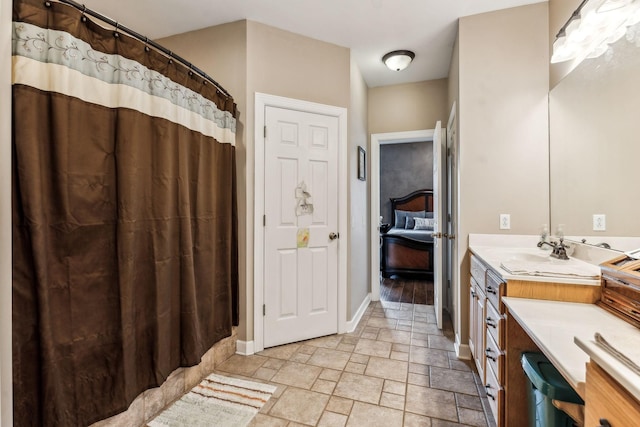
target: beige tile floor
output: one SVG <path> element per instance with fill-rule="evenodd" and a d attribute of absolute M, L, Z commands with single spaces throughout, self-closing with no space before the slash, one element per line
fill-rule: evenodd
<path fill-rule="evenodd" d="M 252 356 L 235 355 L 216 368 L 216 372 L 264 382 L 278 386 L 273 396 L 254 419 L 251 426 L 364 426 L 368 427 L 451 426 L 494 426 L 494 421 L 487 414 L 486 397 L 479 396 L 478 377 L 469 363 L 455 358 L 450 321 L 445 322 L 443 332 L 436 327 L 433 306 L 383 302 L 375 302 L 370 305 L 354 333 L 332 336 L 271 348 Z"/>

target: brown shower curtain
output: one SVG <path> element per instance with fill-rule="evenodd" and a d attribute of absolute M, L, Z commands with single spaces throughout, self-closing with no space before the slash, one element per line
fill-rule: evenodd
<path fill-rule="evenodd" d="M 145 49 L 144 43 L 82 19 L 82 12 L 53 1 L 48 8 L 43 0 L 15 0 L 13 16 L 13 332 L 14 419 L 16 426 L 83 426 L 125 410 L 140 392 L 161 384 L 177 367 L 194 365 L 215 342 L 230 335 L 232 325 L 237 323 L 237 248 L 235 160 L 235 105 L 232 99 L 156 51 Z"/>

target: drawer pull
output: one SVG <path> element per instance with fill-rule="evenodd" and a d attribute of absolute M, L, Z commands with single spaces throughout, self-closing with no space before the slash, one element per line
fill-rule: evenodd
<path fill-rule="evenodd" d="M 492 294 L 497 295 L 497 293 L 493 287 L 491 286 L 487 286 L 486 289 L 487 292 Z"/>
<path fill-rule="evenodd" d="M 488 397 L 495 401 L 496 399 L 494 395 L 489 392 L 489 390 L 491 387 L 490 383 L 484 386 L 486 387 L 485 388 L 487 397 Z"/>
<path fill-rule="evenodd" d="M 627 309 L 624 311 L 626 311 L 630 314 L 631 314 L 635 316 L 639 316 L 640 314 L 637 310 L 633 309 Z"/>
<path fill-rule="evenodd" d="M 496 357 L 489 355 L 492 353 L 492 349 L 488 348 L 485 350 L 485 354 L 487 358 L 495 362 L 497 359 Z"/>
<path fill-rule="evenodd" d="M 600 426 L 598 427 L 611 427 L 611 425 L 608 421 L 607 419 L 601 419 L 599 420 Z"/>
<path fill-rule="evenodd" d="M 486 319 L 486 323 L 488 327 L 489 326 L 495 329 L 496 327 L 497 329 L 497 324 L 491 317 L 487 317 Z"/>

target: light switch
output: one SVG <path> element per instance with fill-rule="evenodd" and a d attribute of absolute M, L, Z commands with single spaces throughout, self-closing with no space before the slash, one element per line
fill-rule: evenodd
<path fill-rule="evenodd" d="M 500 214 L 500 219 L 499 217 L 500 223 L 500 229 L 502 230 L 506 230 L 510 229 L 510 214 Z"/>
<path fill-rule="evenodd" d="M 604 214 L 594 214 L 593 217 L 593 231 L 606 231 L 606 215 Z"/>

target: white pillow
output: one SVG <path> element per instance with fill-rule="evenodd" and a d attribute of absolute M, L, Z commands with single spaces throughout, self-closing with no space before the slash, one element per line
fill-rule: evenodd
<path fill-rule="evenodd" d="M 433 230 L 435 226 L 435 219 L 431 218 L 415 218 L 415 224 L 414 229 L 417 230 Z"/>

